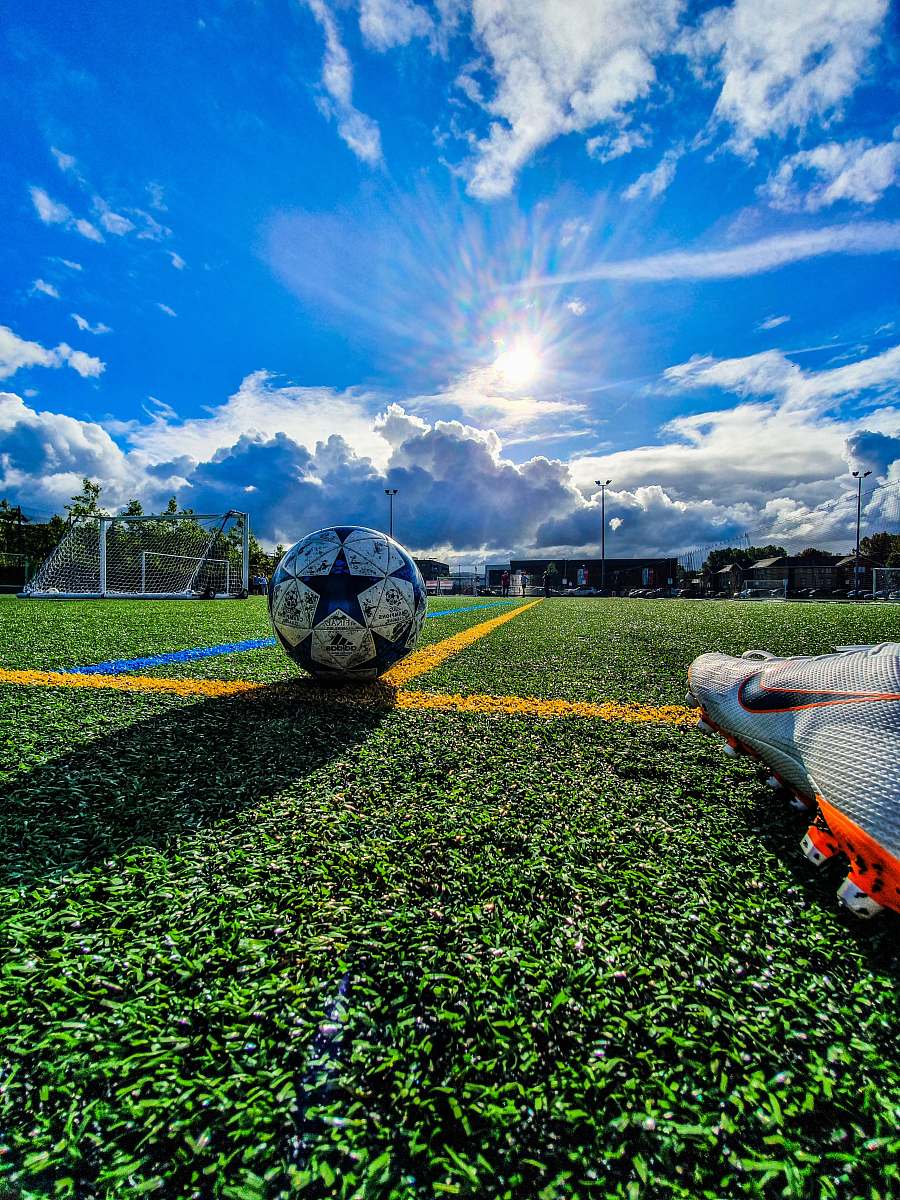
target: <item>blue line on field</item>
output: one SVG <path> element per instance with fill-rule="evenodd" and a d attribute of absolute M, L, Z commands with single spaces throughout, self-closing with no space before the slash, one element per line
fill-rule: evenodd
<path fill-rule="evenodd" d="M 439 617 L 458 614 L 507 604 L 513 601 L 502 600 L 471 606 L 442 610 L 438 610 L 426 613 L 426 618 Z"/>
<path fill-rule="evenodd" d="M 60 673 L 85 674 L 118 674 L 143 669 L 148 669 L 175 663 L 195 661 L 222 655 L 270 647 L 277 644 L 275 638 L 264 638 L 171 652 L 158 655 L 119 660 L 112 660 L 88 666 L 70 668 Z M 425 617 L 445 617 L 497 606 L 511 601 L 496 601 L 491 603 L 428 612 Z"/>
<path fill-rule="evenodd" d="M 138 669 L 145 669 L 174 663 L 194 661 L 229 653 L 241 652 L 275 645 L 275 638 L 264 638 L 225 644 L 202 648 L 188 649 L 157 655 L 124 660 L 113 660 L 90 666 L 71 668 L 66 673 L 89 674 L 116 674 Z"/>

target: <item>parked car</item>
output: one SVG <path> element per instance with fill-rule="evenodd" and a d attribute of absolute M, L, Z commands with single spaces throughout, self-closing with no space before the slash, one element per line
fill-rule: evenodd
<path fill-rule="evenodd" d="M 890 592 L 888 596 L 888 601 L 900 601 L 900 589 L 897 589 Z"/>

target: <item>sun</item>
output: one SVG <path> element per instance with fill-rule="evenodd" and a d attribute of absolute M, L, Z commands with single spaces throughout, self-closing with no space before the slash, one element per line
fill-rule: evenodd
<path fill-rule="evenodd" d="M 538 347 L 532 340 L 521 338 L 499 354 L 493 365 L 498 380 L 504 388 L 515 391 L 525 388 L 536 379 L 540 371 L 541 359 Z"/>

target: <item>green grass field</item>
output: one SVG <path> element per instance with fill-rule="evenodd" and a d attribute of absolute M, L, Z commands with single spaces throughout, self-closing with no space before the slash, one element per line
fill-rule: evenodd
<path fill-rule="evenodd" d="M 3 943 L 0 982 L 0 1196 L 258 1199 L 294 1196 L 419 1200 L 448 1196 L 526 1200 L 789 1197 L 883 1200 L 900 1195 L 899 919 L 859 925 L 837 911 L 837 865 L 814 872 L 797 850 L 806 821 L 770 795 L 755 764 L 722 756 L 717 741 L 673 725 L 423 711 L 311 701 L 281 651 L 267 648 L 141 670 L 153 678 L 250 680 L 278 686 L 223 698 L 0 683 L 0 917 Z M 705 649 L 805 652 L 900 637 L 900 607 L 552 599 L 514 618 L 411 683 L 419 691 L 681 704 L 689 661 Z M 264 601 L 32 603 L 0 599 L 0 667 L 44 671 L 268 636 Z M 507 610 L 496 607 L 426 620 L 423 641 L 436 642 Z M 448 611 L 477 602 L 439 600 Z"/>

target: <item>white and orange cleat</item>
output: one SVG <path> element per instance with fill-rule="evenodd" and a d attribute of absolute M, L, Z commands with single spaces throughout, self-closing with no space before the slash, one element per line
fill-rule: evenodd
<path fill-rule="evenodd" d="M 803 853 L 817 866 L 841 852 L 849 859 L 852 869 L 837 894 L 845 906 L 861 917 L 872 917 L 886 907 L 900 913 L 900 643 L 885 644 L 813 657 L 778 658 L 756 650 L 738 658 L 716 652 L 702 655 L 689 667 L 689 695 L 697 702 L 701 728 L 721 733 L 730 752 L 746 752 L 762 760 L 773 773 L 773 779 L 818 813 L 802 842 Z"/>

